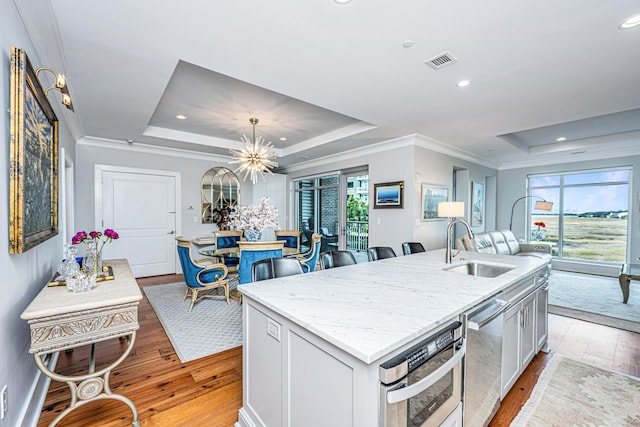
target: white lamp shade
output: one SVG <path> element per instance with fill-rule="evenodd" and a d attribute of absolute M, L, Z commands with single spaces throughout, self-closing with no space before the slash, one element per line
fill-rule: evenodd
<path fill-rule="evenodd" d="M 439 202 L 438 205 L 438 209 L 437 213 L 438 217 L 464 217 L 464 202 Z"/>

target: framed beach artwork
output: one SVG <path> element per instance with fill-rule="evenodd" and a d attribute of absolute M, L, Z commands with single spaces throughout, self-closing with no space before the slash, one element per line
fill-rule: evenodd
<path fill-rule="evenodd" d="M 22 253 L 53 237 L 58 234 L 58 121 L 49 103 L 26 54 L 22 49 L 11 47 L 10 112 L 9 219 L 9 254 Z"/>
<path fill-rule="evenodd" d="M 429 184 L 423 183 L 421 186 L 421 221 L 440 220 L 445 220 L 446 218 L 442 217 L 438 217 L 437 213 L 438 207 L 438 203 L 448 201 L 448 187 L 441 185 Z"/>
<path fill-rule="evenodd" d="M 472 182 L 471 197 L 472 197 L 471 204 L 472 208 L 471 217 L 471 226 L 484 226 L 484 183 Z"/>
<path fill-rule="evenodd" d="M 374 184 L 374 209 L 383 208 L 403 208 L 403 199 L 404 181 L 393 182 Z"/>

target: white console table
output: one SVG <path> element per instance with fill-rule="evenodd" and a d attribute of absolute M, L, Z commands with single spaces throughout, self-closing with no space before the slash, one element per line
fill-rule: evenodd
<path fill-rule="evenodd" d="M 133 414 L 132 427 L 140 427 L 137 410 L 132 401 L 124 396 L 112 393 L 109 383 L 110 372 L 127 357 L 134 345 L 138 322 L 138 306 L 142 295 L 126 259 L 104 261 L 104 265 L 113 267 L 114 280 L 99 282 L 94 289 L 83 293 L 73 293 L 64 286 L 51 287 L 45 286 L 20 316 L 30 325 L 31 345 L 29 352 L 34 355 L 36 364 L 41 371 L 53 380 L 65 382 L 69 385 L 71 396 L 70 406 L 57 416 L 50 426 L 54 426 L 64 417 L 77 408 L 91 401 L 106 399 L 117 399 L 129 406 Z M 87 374 L 70 376 L 57 374 L 43 363 L 43 358 L 52 353 L 73 348 L 91 344 L 91 355 Z M 95 343 L 118 337 L 126 339 L 128 345 L 120 357 L 108 366 L 98 371 L 95 370 Z"/>

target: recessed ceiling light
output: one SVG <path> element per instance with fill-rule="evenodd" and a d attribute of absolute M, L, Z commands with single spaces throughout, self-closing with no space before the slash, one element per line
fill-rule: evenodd
<path fill-rule="evenodd" d="M 180 120 L 186 120 L 187 117 L 181 114 L 177 114 L 179 115 L 176 115 L 176 118 Z"/>
<path fill-rule="evenodd" d="M 351 0 L 334 0 L 336 3 L 341 4 L 346 4 L 351 2 Z"/>
<path fill-rule="evenodd" d="M 558 142 L 562 142 L 567 140 L 567 138 L 565 137 L 559 137 L 555 140 Z"/>
<path fill-rule="evenodd" d="M 461 88 L 466 87 L 470 84 L 470 80 L 462 80 L 457 83 L 457 87 Z"/>
<path fill-rule="evenodd" d="M 404 48 L 408 48 L 412 47 L 415 43 L 415 41 L 411 40 L 405 40 L 402 44 L 402 45 Z"/>
<path fill-rule="evenodd" d="M 640 25 L 640 14 L 639 14 L 628 17 L 623 21 L 622 21 L 618 27 L 620 29 L 628 29 Z"/>
<path fill-rule="evenodd" d="M 280 137 L 279 140 L 282 141 L 287 141 L 287 138 L 285 137 Z"/>

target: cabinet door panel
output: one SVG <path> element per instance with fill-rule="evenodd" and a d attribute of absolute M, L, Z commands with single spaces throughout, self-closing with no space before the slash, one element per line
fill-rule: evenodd
<path fill-rule="evenodd" d="M 535 355 L 537 346 L 535 331 L 535 325 L 536 293 L 534 292 L 523 300 L 522 305 L 522 315 L 523 317 L 521 322 L 522 326 L 521 339 L 521 363 L 520 367 L 521 371 L 528 365 Z"/>
<path fill-rule="evenodd" d="M 501 377 L 501 388 L 502 386 L 501 400 L 505 396 L 519 375 L 520 369 L 520 333 L 521 329 L 520 322 L 520 316 L 521 304 L 517 304 L 505 312 L 504 320 Z"/>
<path fill-rule="evenodd" d="M 536 329 L 537 351 L 543 349 L 546 345 L 548 334 L 548 287 L 545 286 L 537 291 L 536 304 Z"/>

